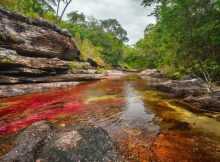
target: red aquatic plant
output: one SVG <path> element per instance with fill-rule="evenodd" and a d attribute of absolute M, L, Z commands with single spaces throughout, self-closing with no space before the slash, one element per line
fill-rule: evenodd
<path fill-rule="evenodd" d="M 41 120 L 45 120 L 53 118 L 59 115 L 61 115 L 74 112 L 77 111 L 82 110 L 84 106 L 80 103 L 73 101 L 75 102 L 69 102 L 64 104 L 63 107 L 59 107 L 55 109 L 49 110 L 48 110 L 45 112 L 40 112 L 28 117 L 28 118 L 15 121 L 16 122 L 8 123 L 3 124 L 5 125 L 0 126 L 0 134 L 5 134 L 5 133 L 9 134 L 14 133 L 24 128 L 33 123 Z"/>

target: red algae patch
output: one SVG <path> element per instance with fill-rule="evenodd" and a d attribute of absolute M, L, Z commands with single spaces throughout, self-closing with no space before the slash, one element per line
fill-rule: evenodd
<path fill-rule="evenodd" d="M 8 133 L 7 134 L 15 133 L 20 130 L 35 122 L 43 120 L 47 120 L 55 117 L 59 115 L 67 114 L 73 112 L 78 111 L 83 109 L 83 105 L 82 104 L 73 102 L 74 103 L 67 103 L 63 105 L 63 107 L 58 108 L 50 110 L 48 110 L 44 112 L 40 112 L 26 118 L 22 120 L 18 120 L 14 122 L 10 123 L 7 123 L 0 127 L 0 134 Z"/>
<path fill-rule="evenodd" d="M 39 93 L 28 95 L 18 97 L 8 98 L 0 100 L 0 105 L 4 105 L 4 107 L 0 109 L 0 134 L 13 134 L 35 122 L 42 120 L 49 120 L 58 116 L 73 113 L 77 111 L 81 111 L 85 108 L 84 104 L 80 102 L 83 97 L 83 93 L 88 84 L 83 84 L 76 87 L 62 90 L 56 90 L 43 93 Z"/>

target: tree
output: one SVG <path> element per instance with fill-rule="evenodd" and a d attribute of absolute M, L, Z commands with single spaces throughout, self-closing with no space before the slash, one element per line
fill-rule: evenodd
<path fill-rule="evenodd" d="M 149 33 L 149 32 L 154 26 L 155 25 L 151 23 L 147 25 L 144 31 L 145 35 Z"/>
<path fill-rule="evenodd" d="M 86 16 L 82 13 L 78 13 L 78 11 L 74 11 L 72 12 L 68 14 L 67 13 L 68 20 L 72 23 L 77 24 L 81 24 L 85 23 L 86 19 Z"/>
<path fill-rule="evenodd" d="M 217 75 L 213 73 L 214 66 L 220 68 L 220 66 L 215 66 L 220 64 L 220 54 L 219 56 L 220 48 L 220 35 L 219 37 L 220 29 L 220 15 L 219 8 L 220 4 L 219 0 L 184 0 L 143 0 L 143 5 L 147 6 L 154 3 L 158 3 L 157 7 L 154 12 L 157 17 L 157 25 L 153 28 L 153 33 L 151 32 L 146 34 L 145 38 L 149 38 L 149 36 L 153 34 L 158 36 L 152 39 L 145 42 L 144 45 L 145 47 L 155 42 L 152 48 L 156 49 L 155 54 L 161 53 L 159 59 L 167 65 L 170 65 L 164 60 L 170 60 L 174 66 L 178 72 L 179 68 L 183 74 L 184 70 L 187 73 L 194 73 L 204 81 L 209 92 L 211 91 L 210 86 L 212 78 L 211 74 Z M 171 48 L 175 47 L 176 50 L 170 50 L 170 46 Z M 160 43 L 160 48 L 156 47 Z M 149 52 L 149 48 L 145 50 Z M 162 47 L 165 49 L 161 51 Z M 156 28 L 159 30 L 154 30 Z M 171 46 L 173 42 L 173 47 Z"/>
<path fill-rule="evenodd" d="M 55 7 L 56 7 L 56 16 L 57 16 L 59 16 L 59 20 L 58 21 L 58 22 L 62 22 L 61 21 L 64 15 L 66 10 L 71 2 L 73 1 L 71 0 L 44 0 L 46 1 L 50 2 L 49 3 Z M 61 11 L 61 15 L 60 16 L 59 15 L 59 14 L 61 3 L 65 4 L 64 5 L 64 7 Z"/>
<path fill-rule="evenodd" d="M 130 39 L 127 38 L 127 33 L 122 27 L 120 23 L 115 19 L 109 19 L 101 21 L 101 26 L 108 32 L 113 34 L 118 37 L 121 41 L 126 42 Z"/>

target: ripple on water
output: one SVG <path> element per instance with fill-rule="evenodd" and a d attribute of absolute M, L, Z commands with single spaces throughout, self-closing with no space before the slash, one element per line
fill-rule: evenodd
<path fill-rule="evenodd" d="M 216 161 L 220 160 L 219 149 L 220 151 L 220 123 L 215 117 L 211 117 L 201 113 L 192 112 L 180 105 L 175 103 L 175 99 L 168 98 L 165 93 L 153 90 L 148 86 L 151 81 L 140 79 L 140 77 L 133 76 L 126 79 L 106 80 L 83 84 L 76 87 L 17 97 L 0 100 L 0 133 L 3 133 L 0 137 L 0 147 L 5 151 L 0 151 L 0 155 L 4 153 L 13 146 L 13 135 L 17 132 L 34 122 L 41 120 L 48 120 L 63 127 L 76 122 L 88 122 L 106 129 L 111 137 L 115 140 L 120 152 L 125 156 L 126 160 L 131 161 Z M 154 83 L 159 80 L 153 80 Z M 13 134 L 8 136 L 9 132 Z"/>

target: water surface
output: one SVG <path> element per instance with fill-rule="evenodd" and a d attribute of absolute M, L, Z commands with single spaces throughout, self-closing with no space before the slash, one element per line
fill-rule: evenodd
<path fill-rule="evenodd" d="M 205 113 L 193 111 L 188 104 L 184 104 L 181 100 L 169 98 L 167 94 L 153 89 L 149 87 L 149 83 L 159 81 L 154 79 L 142 79 L 137 76 L 128 76 L 121 79 L 112 79 L 85 83 L 78 86 L 60 90 L 56 90 L 17 97 L 2 99 L 0 101 L 0 156 L 4 154 L 14 146 L 14 136 L 20 131 L 35 122 L 42 120 L 47 120 L 62 127 L 79 122 L 86 122 L 104 128 L 114 140 L 121 154 L 129 161 L 160 161 L 164 162 L 171 161 L 201 161 L 220 161 L 220 128 L 219 113 Z"/>

